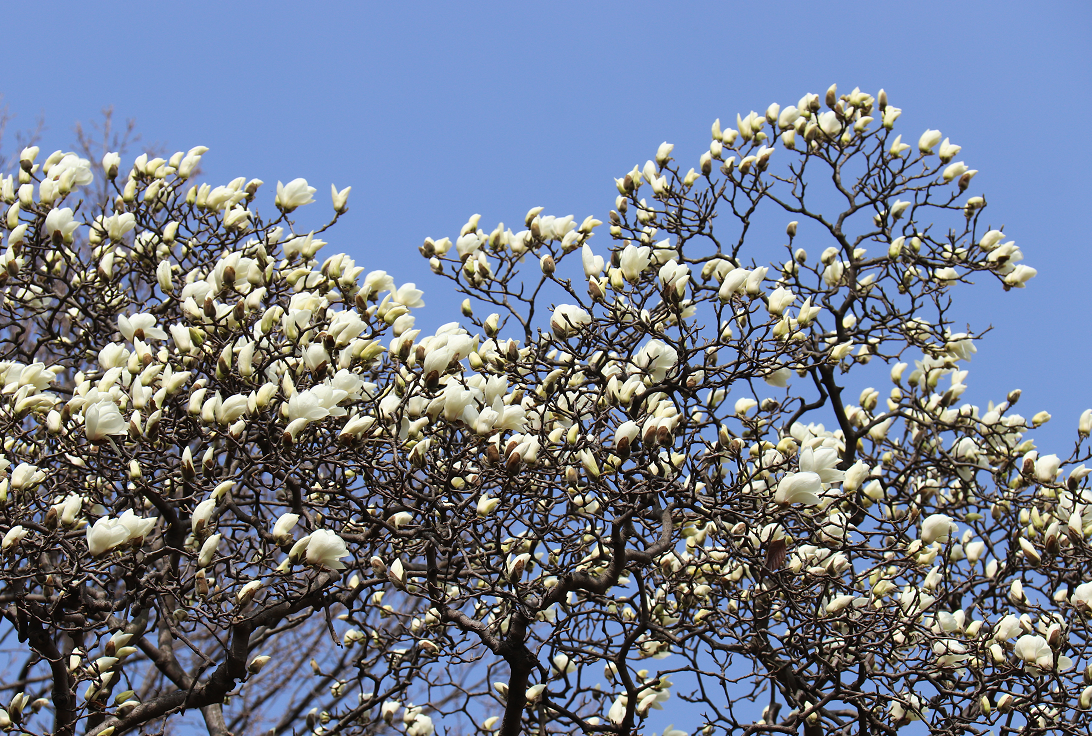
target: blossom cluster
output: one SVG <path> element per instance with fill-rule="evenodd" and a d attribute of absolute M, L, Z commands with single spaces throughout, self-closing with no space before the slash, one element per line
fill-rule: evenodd
<path fill-rule="evenodd" d="M 18 172 L 0 182 L 6 213 L 0 373 L 2 584 L 27 623 L 79 607 L 55 657 L 28 623 L 24 638 L 44 662 L 68 660 L 42 676 L 74 703 L 56 718 L 94 718 L 93 734 L 134 729 L 185 708 L 220 708 L 267 682 L 296 708 L 308 731 L 372 732 L 381 723 L 421 736 L 457 711 L 487 732 L 559 722 L 567 729 L 636 731 L 677 692 L 703 703 L 739 678 L 743 660 L 767 706 L 760 719 L 778 729 L 898 728 L 918 719 L 955 731 L 1019 712 L 1030 729 L 1089 722 L 1092 502 L 1087 485 L 1092 410 L 1080 417 L 1076 447 L 1067 457 L 1038 450 L 1030 433 L 1052 417 L 1016 414 L 1019 391 L 982 407 L 963 401 L 978 335 L 954 328 L 946 307 L 974 273 L 1019 289 L 1036 274 L 1004 231 L 987 225 L 959 146 L 932 129 L 904 144 L 886 94 L 830 91 L 712 125 L 709 147 L 685 173 L 669 143 L 616 181 L 617 199 L 605 222 L 529 210 L 517 231 L 471 217 L 456 237 L 426 238 L 419 252 L 463 299 L 461 321 L 423 328 L 424 291 L 344 254 L 321 255 L 329 228 L 348 211 L 349 190 L 332 188 L 330 224 L 299 233 L 290 215 L 314 203 L 315 188 L 302 179 L 277 184 L 271 220 L 259 214 L 260 180 L 194 184 L 204 146 L 166 158 L 138 156 L 126 174 L 113 152 L 95 165 L 75 154 L 23 150 Z M 438 697 L 429 708 L 412 704 L 422 689 L 451 687 L 438 671 L 475 673 L 480 660 L 493 687 L 463 710 Z M 760 228 L 759 206 L 788 217 L 783 255 L 725 241 L 724 228 Z M 807 164 L 852 194 L 844 211 L 821 216 L 801 176 Z M 759 706 L 698 724 L 705 735 L 755 727 Z M 6 710 L 26 727 L 44 706 L 31 692 Z M 852 385 L 869 362 L 887 364 L 888 387 Z M 98 175 L 114 190 L 109 202 L 76 202 Z M 314 680 L 293 666 L 307 646 Z M 846 687 L 840 673 L 853 670 L 869 685 Z"/>

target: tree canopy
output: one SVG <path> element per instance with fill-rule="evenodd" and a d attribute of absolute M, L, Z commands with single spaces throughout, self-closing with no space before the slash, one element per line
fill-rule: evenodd
<path fill-rule="evenodd" d="M 0 472 L 0 607 L 7 664 L 0 726 L 27 734 L 170 733 L 189 710 L 210 734 L 653 733 L 682 734 L 891 733 L 920 720 L 934 733 L 1088 733 L 1092 700 L 1092 496 L 1087 481 L 1092 410 L 1082 414 L 1074 447 L 1058 455 L 1039 451 L 1028 432 L 1051 417 L 1016 413 L 1019 390 L 982 408 L 961 401 L 979 334 L 956 325 L 951 300 L 971 288 L 1023 288 L 1036 273 L 990 213 L 957 146 L 938 131 L 904 132 L 885 94 L 830 91 L 712 125 L 710 145 L 690 169 L 668 143 L 616 181 L 617 201 L 603 221 L 529 210 L 517 230 L 472 218 L 455 234 L 419 246 L 442 288 L 464 297 L 460 318 L 430 331 L 417 326 L 424 290 L 323 248 L 348 208 L 349 189 L 331 188 L 331 221 L 306 233 L 292 219 L 317 191 L 302 179 L 278 184 L 269 215 L 256 209 L 262 181 L 194 182 L 205 148 L 132 160 L 24 148 L 16 171 L 0 180 L 6 211 L 0 289 Z M 664 731 L 655 712 L 674 702 L 674 724 Z"/>

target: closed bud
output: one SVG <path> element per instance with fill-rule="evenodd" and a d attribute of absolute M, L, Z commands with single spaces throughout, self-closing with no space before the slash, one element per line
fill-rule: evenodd
<path fill-rule="evenodd" d="M 826 92 L 824 101 L 827 107 L 834 110 L 838 102 L 837 91 L 837 84 L 832 84 Z"/>

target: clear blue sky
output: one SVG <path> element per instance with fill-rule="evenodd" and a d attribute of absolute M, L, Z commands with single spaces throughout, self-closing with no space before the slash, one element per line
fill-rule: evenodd
<path fill-rule="evenodd" d="M 1023 412 L 1045 407 L 1055 415 L 1050 437 L 1067 440 L 1083 407 L 1092 406 L 1089 285 L 1092 249 L 1087 228 L 1092 160 L 1082 124 L 1092 113 L 1092 5 L 1086 2 L 922 2 L 808 3 L 631 2 L 360 3 L 356 2 L 19 3 L 4 8 L 12 68 L 2 93 L 18 128 L 45 117 L 44 150 L 67 147 L 75 120 L 91 121 L 106 104 L 137 121 L 145 140 L 181 150 L 200 143 L 211 149 L 204 162 L 208 180 L 219 183 L 242 174 L 268 182 L 264 205 L 270 207 L 275 182 L 302 176 L 318 187 L 323 215 L 330 183 L 353 186 L 350 215 L 328 240 L 369 268 L 381 268 L 425 288 L 430 308 L 455 311 L 415 250 L 425 236 L 452 235 L 476 211 L 486 223 L 519 223 L 529 206 L 542 205 L 555 214 L 606 215 L 615 196 L 612 178 L 645 160 L 665 138 L 677 144 L 676 156 L 695 159 L 707 143 L 710 122 L 778 102 L 789 104 L 836 81 L 842 89 L 887 90 L 909 132 L 938 128 L 964 147 L 960 156 L 980 172 L 974 184 L 988 195 L 991 223 L 1002 223 L 1040 274 L 1026 291 L 1005 294 L 993 285 L 963 291 L 962 308 L 974 327 L 996 325 L 970 367 L 970 398 L 983 403 L 1017 385 L 1024 389 Z"/>
<path fill-rule="evenodd" d="M 319 208 L 328 213 L 328 184 L 353 185 L 350 214 L 329 238 L 328 252 L 344 249 L 369 269 L 382 268 L 423 288 L 436 323 L 456 318 L 456 301 L 442 298 L 446 283 L 432 280 L 416 249 L 425 236 L 455 235 L 471 213 L 481 213 L 488 229 L 499 220 L 515 225 L 534 204 L 552 213 L 605 216 L 615 197 L 613 178 L 651 157 L 661 140 L 674 141 L 678 157 L 695 160 L 708 141 L 711 122 L 838 85 L 841 90 L 885 88 L 911 136 L 935 127 L 964 147 L 959 157 L 981 172 L 973 183 L 987 194 L 992 224 L 1002 223 L 1040 273 L 1027 290 L 1004 293 L 994 284 L 962 291 L 961 313 L 977 328 L 995 324 L 971 365 L 969 398 L 984 403 L 1019 385 L 1024 415 L 1046 408 L 1055 418 L 1042 435 L 1044 450 L 1066 454 L 1081 410 L 1092 405 L 1090 374 L 1092 245 L 1089 234 L 1092 158 L 1084 125 L 1092 118 L 1092 3 L 1072 2 L 686 2 L 215 2 L 9 3 L 4 7 L 6 71 L 3 93 L 16 127 L 29 127 L 40 113 L 48 123 L 42 149 L 68 148 L 74 121 L 92 121 L 104 105 L 136 120 L 145 139 L 175 150 L 206 144 L 205 178 L 219 184 L 241 174 L 268 182 L 261 206 L 271 208 L 274 183 L 302 176 L 319 189 Z"/>

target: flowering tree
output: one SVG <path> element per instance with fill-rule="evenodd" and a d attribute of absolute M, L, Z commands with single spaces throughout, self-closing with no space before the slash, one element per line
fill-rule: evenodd
<path fill-rule="evenodd" d="M 666 733 L 889 733 L 920 719 L 935 733 L 1086 733 L 1091 723 L 1092 497 L 1086 482 L 1092 411 L 1085 412 L 1069 455 L 1039 454 L 1025 432 L 1050 418 L 1015 414 L 1019 391 L 984 409 L 960 402 L 977 336 L 952 325 L 951 297 L 973 278 L 1020 289 L 1035 273 L 969 190 L 975 171 L 954 160 L 961 149 L 932 129 L 904 144 L 886 96 L 831 90 L 713 126 L 709 150 L 685 173 L 668 143 L 622 178 L 608 224 L 529 211 L 522 230 L 483 229 L 474 215 L 456 238 L 426 239 L 420 252 L 463 297 L 463 317 L 428 334 L 414 325 L 423 292 L 341 255 L 319 257 L 324 232 L 345 212 L 349 190 L 332 190 L 334 218 L 317 232 L 297 232 L 291 214 L 316 192 L 301 179 L 278 185 L 272 218 L 250 208 L 262 182 L 239 179 L 222 186 L 188 183 L 206 149 L 123 164 L 112 152 L 101 161 L 106 198 L 88 199 L 93 167 L 79 155 L 23 150 L 18 172 L 0 183 L 7 209 L 0 309 L 2 607 L 8 652 L 25 652 L 0 723 L 23 734 L 162 733 L 184 711 L 200 711 L 208 733 L 471 733 L 651 733 L 650 713 L 671 697 L 686 703 Z M 887 382 L 887 389 L 851 385 L 851 375 Z"/>

